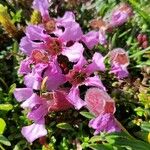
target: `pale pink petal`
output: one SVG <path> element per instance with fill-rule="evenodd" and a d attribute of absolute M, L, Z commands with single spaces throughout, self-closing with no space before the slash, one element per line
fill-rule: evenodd
<path fill-rule="evenodd" d="M 40 120 L 39 122 L 35 123 L 33 123 L 33 124 L 29 126 L 23 127 L 21 131 L 22 135 L 26 138 L 28 142 L 32 143 L 32 142 L 40 137 L 47 135 L 47 130 L 45 128 L 44 119 Z"/>
<path fill-rule="evenodd" d="M 26 101 L 21 104 L 21 107 L 24 108 L 30 108 L 31 109 L 38 104 L 40 104 L 42 100 L 41 99 L 36 93 L 33 93 L 32 96 L 27 99 L 26 100 Z"/>
<path fill-rule="evenodd" d="M 14 92 L 14 95 L 17 101 L 21 102 L 24 101 L 30 97 L 31 97 L 31 96 L 33 92 L 34 91 L 30 88 L 16 88 Z"/>

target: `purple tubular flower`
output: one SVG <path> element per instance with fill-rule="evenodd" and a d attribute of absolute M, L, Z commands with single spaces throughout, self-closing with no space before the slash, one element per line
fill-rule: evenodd
<path fill-rule="evenodd" d="M 46 82 L 46 86 L 49 91 L 51 90 L 55 90 L 61 85 L 66 82 L 66 79 L 64 74 L 62 74 L 62 71 L 59 66 L 56 60 L 55 59 L 52 63 L 51 61 L 51 64 L 49 64 L 48 68 L 45 70 L 44 77 L 48 77 L 47 81 Z"/>
<path fill-rule="evenodd" d="M 44 121 L 45 123 L 44 119 L 39 120 L 38 122 L 34 123 L 31 125 L 24 127 L 23 127 L 21 132 L 24 137 L 28 140 L 28 142 L 32 143 L 32 142 L 40 137 L 45 136 L 47 134 L 47 130 L 45 129 L 45 125 Z"/>
<path fill-rule="evenodd" d="M 77 42 L 75 42 L 72 46 L 68 47 L 66 47 L 62 53 L 64 55 L 68 57 L 69 61 L 74 62 L 78 62 L 83 53 L 84 50 L 83 45 Z"/>
<path fill-rule="evenodd" d="M 130 18 L 132 14 L 132 10 L 130 6 L 129 5 L 125 3 L 121 3 L 112 13 L 110 20 L 110 26 L 113 27 L 117 27 L 125 23 Z"/>
<path fill-rule="evenodd" d="M 95 129 L 94 135 L 99 134 L 101 132 L 109 132 L 107 133 L 114 132 L 119 132 L 121 130 L 117 124 L 115 120 L 115 116 L 114 118 L 113 114 L 109 113 L 105 113 L 105 114 L 100 115 L 96 118 L 92 119 L 89 123 L 89 127 L 93 127 L 91 128 Z"/>
<path fill-rule="evenodd" d="M 36 90 L 39 90 L 41 88 L 42 78 L 43 80 L 42 76 L 42 72 L 49 66 L 46 64 L 38 64 L 33 67 L 35 68 L 33 68 L 31 73 L 27 74 L 24 78 L 24 83 L 27 87 L 32 88 Z"/>
<path fill-rule="evenodd" d="M 21 104 L 21 107 L 25 109 L 26 108 L 32 109 L 37 105 L 41 103 L 42 103 L 42 101 L 40 97 L 35 93 L 32 94 L 32 95 Z"/>
<path fill-rule="evenodd" d="M 43 27 L 35 25 L 29 25 L 26 29 L 25 34 L 26 32 L 26 36 L 21 39 L 20 46 L 21 51 L 27 55 L 30 56 L 33 50 L 36 49 L 44 49 L 44 47 L 43 43 L 45 38 L 49 37 L 49 35 L 45 34 L 44 35 L 44 31 L 45 29 Z"/>
<path fill-rule="evenodd" d="M 121 79 L 127 77 L 129 73 L 128 72 L 127 67 L 129 64 L 129 58 L 127 53 L 124 49 L 120 48 L 116 48 L 112 50 L 109 54 L 111 65 L 111 69 L 110 73 L 114 73 L 117 77 L 119 79 Z"/>
<path fill-rule="evenodd" d="M 118 79 L 122 79 L 128 76 L 129 74 L 128 70 L 127 70 L 126 66 L 122 66 L 117 64 L 114 64 L 111 69 L 110 73 L 113 73 Z"/>
<path fill-rule="evenodd" d="M 45 21 L 49 20 L 50 16 L 49 18 L 49 14 L 48 10 L 50 3 L 51 5 L 51 0 L 50 1 L 46 0 L 34 0 L 33 3 L 33 7 L 32 5 L 33 9 L 39 10 L 38 11 L 40 12 L 43 19 Z"/>

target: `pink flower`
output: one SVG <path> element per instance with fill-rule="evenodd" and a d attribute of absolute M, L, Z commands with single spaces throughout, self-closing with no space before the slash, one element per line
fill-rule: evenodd
<path fill-rule="evenodd" d="M 78 39 L 75 35 L 71 34 L 71 35 L 73 38 L 66 39 L 65 35 L 58 37 L 52 37 L 49 35 L 44 33 L 44 29 L 45 30 L 43 27 L 34 25 L 31 25 L 26 28 L 26 36 L 22 38 L 20 45 L 20 49 L 26 54 L 29 56 L 33 55 L 34 51 L 37 51 L 41 53 L 41 56 L 44 57 L 47 62 L 51 60 L 52 58 L 56 58 L 58 55 L 62 54 L 68 57 L 70 61 L 75 62 L 77 62 L 82 54 L 83 54 L 84 49 L 81 43 L 75 41 Z M 72 33 L 76 33 L 77 31 L 69 31 L 69 33 L 66 33 L 67 38 L 70 37 L 68 36 L 70 32 Z M 69 47 L 66 42 L 73 41 L 71 46 L 70 44 Z M 70 28 L 71 27 L 68 27 L 68 31 Z M 67 30 L 67 27 L 66 28 Z M 43 53 L 43 56 L 42 55 Z"/>
<path fill-rule="evenodd" d="M 49 112 L 53 111 L 55 112 L 59 111 L 63 111 L 73 107 L 71 103 L 70 104 L 66 98 L 66 95 L 69 93 L 65 90 L 57 90 L 55 91 L 43 94 L 42 97 L 46 98 L 47 100 L 48 98 L 49 103 L 48 110 Z"/>
<path fill-rule="evenodd" d="M 97 134 L 104 131 L 107 132 L 113 132 L 120 131 L 120 129 L 117 123 L 113 114 L 115 113 L 115 103 L 113 99 L 103 90 L 98 88 L 91 88 L 87 90 L 85 97 L 86 106 L 91 113 L 95 115 L 96 118 L 92 119 L 89 123 L 89 127 L 91 127 L 96 130 L 95 131 L 94 134 Z"/>
<path fill-rule="evenodd" d="M 113 99 L 107 94 L 107 92 L 101 89 L 97 88 L 91 88 L 87 90 L 85 97 L 86 106 L 89 110 L 92 113 L 96 116 L 98 116 L 102 114 L 103 113 L 114 113 L 115 111 L 115 103 Z"/>
<path fill-rule="evenodd" d="M 124 49 L 120 48 L 115 48 L 117 49 L 113 49 L 109 54 L 111 65 L 111 69 L 110 73 L 114 73 L 116 75 L 118 79 L 121 79 L 127 77 L 129 73 L 128 72 L 127 67 L 129 64 L 129 58 L 127 53 Z"/>

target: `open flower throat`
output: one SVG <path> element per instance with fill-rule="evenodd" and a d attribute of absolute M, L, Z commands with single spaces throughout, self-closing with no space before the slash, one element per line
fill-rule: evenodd
<path fill-rule="evenodd" d="M 54 56 L 60 54 L 62 51 L 62 44 L 60 40 L 56 38 L 50 38 L 52 39 L 48 39 L 46 45 L 46 50 L 50 55 Z"/>
<path fill-rule="evenodd" d="M 80 72 L 72 70 L 71 70 L 68 75 L 69 79 L 69 82 L 73 85 L 81 84 L 81 83 L 85 81 L 86 75 L 86 73 L 80 71 Z"/>

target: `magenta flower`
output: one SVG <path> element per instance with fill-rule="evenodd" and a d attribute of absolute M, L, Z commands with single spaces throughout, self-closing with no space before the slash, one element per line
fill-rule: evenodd
<path fill-rule="evenodd" d="M 111 69 L 110 73 L 114 73 L 117 77 L 119 79 L 121 79 L 127 77 L 129 73 L 128 72 L 127 67 L 129 64 L 129 58 L 127 53 L 124 49 L 120 48 L 115 48 L 117 49 L 113 49 L 110 53 L 109 55 L 111 64 Z"/>
<path fill-rule="evenodd" d="M 116 121 L 114 116 L 112 116 L 114 115 L 110 113 L 106 113 L 101 115 L 100 115 L 96 118 L 92 119 L 89 123 L 89 127 L 93 127 L 91 128 L 95 129 L 94 135 L 99 134 L 101 132 L 106 132 L 110 133 L 111 132 L 119 132 L 121 130 L 118 125 Z"/>
<path fill-rule="evenodd" d="M 99 39 L 98 32 L 94 31 L 91 31 L 87 33 L 88 34 L 83 35 L 81 39 L 89 49 L 93 49 L 95 45 L 97 45 L 99 42 L 98 37 Z"/>
<path fill-rule="evenodd" d="M 29 56 L 31 56 L 34 50 L 38 51 L 37 50 L 41 52 L 45 57 L 46 60 L 52 60 L 50 59 L 54 57 L 54 58 L 58 55 L 62 54 L 68 57 L 70 61 L 75 62 L 77 62 L 82 54 L 84 50 L 83 45 L 78 42 L 72 42 L 74 43 L 70 46 L 67 45 L 65 36 L 56 37 L 52 37 L 49 35 L 44 33 L 44 28 L 34 25 L 35 26 L 31 25 L 26 28 L 26 36 L 22 38 L 20 45 L 20 49 L 26 54 Z M 68 40 L 68 42 L 74 40 L 76 40 L 76 38 L 72 40 L 71 36 Z M 76 31 L 68 31 L 71 32 L 76 33 Z M 72 33 L 71 35 L 74 37 L 75 37 Z M 68 33 L 66 35 L 68 38 Z"/>
<path fill-rule="evenodd" d="M 71 88 L 69 93 L 67 97 L 68 101 L 73 105 L 74 105 L 76 109 L 80 109 L 81 107 L 85 105 L 85 102 L 81 99 L 79 95 L 79 91 L 78 87 L 82 85 L 91 86 L 93 86 L 101 88 L 104 90 L 105 90 L 105 88 L 102 83 L 100 79 L 97 75 L 91 76 L 90 75 L 94 73 L 96 71 L 101 70 L 101 67 L 102 69 L 104 65 L 102 61 L 99 62 L 102 64 L 98 64 L 94 62 L 94 57 L 93 59 L 94 65 L 94 69 L 91 71 L 88 67 L 87 62 L 84 57 L 81 57 L 81 59 L 79 61 L 69 73 L 67 76 L 67 80 L 72 84 L 72 88 Z M 96 53 L 96 55 L 100 55 L 100 57 L 102 56 L 98 53 Z M 87 66 L 85 66 L 86 64 Z"/>
<path fill-rule="evenodd" d="M 132 11 L 131 7 L 127 4 L 126 3 L 122 3 L 116 8 L 115 9 L 112 13 L 109 21 L 111 27 L 116 27 L 121 25 L 128 21 L 128 20 L 131 16 L 132 15 Z"/>

